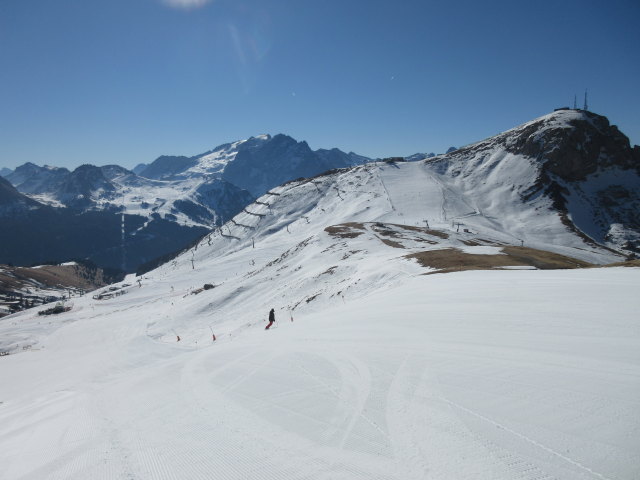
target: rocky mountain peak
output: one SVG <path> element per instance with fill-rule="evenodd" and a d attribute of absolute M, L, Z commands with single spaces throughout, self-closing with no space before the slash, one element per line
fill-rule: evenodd
<path fill-rule="evenodd" d="M 126 175 L 130 175 L 135 173 L 127 169 L 118 165 L 113 164 L 111 165 L 107 165 L 99 167 L 102 172 L 107 179 L 111 180 L 118 177 Z"/>
<path fill-rule="evenodd" d="M 513 135 L 502 135 L 502 141 L 507 151 L 535 158 L 542 162 L 544 170 L 566 181 L 580 181 L 602 169 L 616 166 L 623 169 L 633 169 L 640 173 L 640 147 L 631 148 L 629 140 L 615 125 L 611 125 L 606 117 L 583 110 L 562 110 L 540 118 L 512 131 Z"/>
<path fill-rule="evenodd" d="M 101 168 L 91 165 L 86 164 L 78 167 L 63 179 L 57 191 L 59 197 L 65 204 L 75 207 L 86 207 L 92 203 L 92 197 L 96 195 L 100 195 L 104 197 L 116 190 L 116 186 L 106 178 Z"/>

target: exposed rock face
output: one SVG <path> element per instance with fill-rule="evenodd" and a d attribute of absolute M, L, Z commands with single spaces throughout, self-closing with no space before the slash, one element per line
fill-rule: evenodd
<path fill-rule="evenodd" d="M 607 118 L 590 112 L 580 111 L 576 116 L 565 123 L 558 122 L 556 116 L 546 117 L 537 122 L 530 123 L 515 136 L 503 136 L 502 141 L 507 151 L 518 154 L 522 154 L 541 160 L 544 170 L 568 182 L 581 181 L 586 179 L 588 175 L 596 173 L 599 168 L 609 168 L 615 166 L 625 169 L 634 169 L 640 173 L 640 147 L 631 148 L 628 138 L 614 125 L 610 125 Z"/>
<path fill-rule="evenodd" d="M 197 190 L 197 198 L 200 204 L 216 210 L 219 216 L 218 223 L 223 222 L 231 218 L 238 213 L 238 206 L 245 206 L 251 203 L 254 199 L 250 193 L 224 180 L 214 179 L 199 186 Z"/>
<path fill-rule="evenodd" d="M 457 159 L 468 157 L 470 153 L 489 151 L 499 146 L 510 153 L 522 155 L 536 159 L 542 167 L 543 172 L 568 182 L 582 181 L 599 170 L 614 167 L 634 170 L 640 174 L 640 147 L 636 145 L 632 148 L 627 137 L 614 125 L 610 125 L 607 118 L 588 111 L 576 110 L 566 110 L 548 115 L 488 139 L 448 153 L 446 158 Z"/>
<path fill-rule="evenodd" d="M 118 165 L 108 165 L 99 167 L 104 176 L 109 180 L 113 180 L 115 178 L 130 175 L 128 176 L 134 175 L 134 172 L 127 169 Z"/>
<path fill-rule="evenodd" d="M 111 194 L 116 191 L 116 186 L 106 178 L 101 168 L 90 165 L 82 165 L 66 176 L 57 189 L 56 193 L 58 198 L 68 206 L 79 207 L 86 207 L 93 203 L 94 197 L 111 198 Z"/>
<path fill-rule="evenodd" d="M 68 169 L 64 168 L 52 167 L 47 166 L 41 167 L 32 163 L 28 162 L 18 167 L 10 174 L 5 177 L 21 192 L 27 194 L 38 193 L 54 188 L 70 173 Z"/>
<path fill-rule="evenodd" d="M 138 173 L 141 176 L 151 179 L 156 179 L 160 180 L 173 178 L 177 174 L 182 172 L 193 166 L 197 163 L 197 157 L 175 156 L 161 156 L 155 160 L 155 161 L 141 169 Z"/>
<path fill-rule="evenodd" d="M 310 177 L 329 169 L 330 167 L 323 159 L 312 151 L 306 142 L 297 142 L 292 138 L 285 135 L 276 135 L 268 142 L 252 143 L 246 142 L 238 152 L 233 162 L 229 163 L 222 174 L 224 179 L 252 193 L 256 197 L 261 195 L 270 188 L 299 177 Z"/>

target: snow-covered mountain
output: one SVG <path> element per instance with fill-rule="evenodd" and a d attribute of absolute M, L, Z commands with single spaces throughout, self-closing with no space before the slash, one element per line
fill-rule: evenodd
<path fill-rule="evenodd" d="M 268 135 L 261 135 L 244 140 L 222 145 L 208 152 L 192 157 L 161 156 L 141 171 L 140 176 L 158 180 L 179 180 L 206 177 L 221 178 L 249 192 L 256 197 L 264 193 L 271 188 L 296 178 L 313 176 L 328 170 L 358 165 L 372 160 L 354 153 L 345 153 L 337 149 L 312 151 L 306 142 L 299 142 L 286 135 L 279 134 L 274 136 Z"/>
<path fill-rule="evenodd" d="M 240 170 L 249 165 L 258 172 L 249 176 L 268 176 L 275 174 L 271 170 L 278 169 L 285 180 L 275 183 L 271 182 L 259 189 L 260 185 L 247 183 L 249 191 L 262 193 L 272 187 L 296 177 L 296 174 L 307 174 L 297 176 L 312 176 L 333 168 L 339 168 L 366 163 L 372 159 L 352 153 L 345 153 L 335 148 L 330 150 L 322 149 L 313 152 L 305 141 L 299 142 L 289 136 L 281 134 L 273 136 L 265 134 L 243 140 L 221 145 L 205 153 L 191 157 L 179 156 L 162 156 L 140 171 L 140 175 L 149 178 L 161 180 L 171 180 L 204 175 L 223 175 L 229 166 L 233 165 L 233 170 Z"/>
<path fill-rule="evenodd" d="M 619 251 L 640 252 L 640 146 L 631 147 L 628 139 L 604 117 L 582 110 L 562 110 L 542 117 L 489 139 L 460 149 L 430 161 L 431 168 L 443 177 L 451 179 L 448 185 L 454 191 L 464 191 L 473 216 L 484 215 L 518 238 L 524 238 L 529 231 L 570 228 L 587 242 L 593 241 Z M 519 210 L 522 204 L 530 213 L 520 217 L 519 223 L 505 224 L 504 218 L 516 205 Z M 556 213 L 552 220 L 540 222 L 542 211 L 552 211 Z M 558 218 L 564 227 L 557 226 Z"/>
<path fill-rule="evenodd" d="M 46 165 L 41 167 L 30 162 L 28 162 L 16 168 L 12 173 L 4 177 L 9 181 L 21 192 L 27 194 L 38 194 L 56 187 L 61 180 L 71 173 L 65 168 L 54 167 Z"/>
<path fill-rule="evenodd" d="M 220 146 L 206 153 L 191 157 L 162 156 L 147 166 L 137 168 L 140 175 L 117 165 L 97 166 L 83 165 L 70 172 L 66 169 L 47 166 L 43 167 L 28 163 L 18 168 L 6 177 L 18 190 L 41 203 L 54 207 L 71 209 L 72 213 L 65 216 L 97 212 L 114 215 L 125 215 L 125 240 L 121 240 L 121 227 L 113 231 L 113 244 L 105 251 L 103 242 L 99 242 L 101 250 L 93 253 L 90 258 L 103 266 L 115 267 L 124 264 L 130 270 L 153 259 L 150 255 L 160 256 L 187 245 L 197 236 L 233 217 L 254 199 L 272 187 L 295 178 L 314 175 L 330 169 L 360 164 L 370 160 L 352 153 L 346 154 L 336 149 L 311 151 L 306 142 L 298 142 L 286 135 L 262 135 Z M 64 261 L 52 244 L 48 258 L 40 252 L 30 257 L 28 264 L 45 261 Z M 75 244 L 78 229 L 64 222 L 66 228 L 61 231 Z M 5 252 L 2 262 L 18 262 L 18 259 Z M 12 225 L 22 230 L 16 223 L 19 219 L 12 217 Z M 25 234 L 36 237 L 42 233 L 33 231 Z M 115 217 L 104 224 L 120 223 Z M 17 248 L 23 242 L 17 237 L 14 243 Z M 135 247 L 143 240 L 146 248 Z M 171 242 L 165 238 L 171 234 Z"/>
<path fill-rule="evenodd" d="M 504 149 L 523 135 L 527 125 L 469 148 L 467 157 L 458 152 L 425 161 L 370 163 L 276 186 L 191 248 L 155 270 L 116 286 L 119 296 L 106 299 L 78 298 L 72 310 L 46 323 L 29 311 L 0 320 L 0 350 L 9 354 L 0 359 L 0 461 L 8 478 L 197 478 L 504 479 L 636 479 L 640 473 L 636 458 L 640 427 L 636 400 L 640 382 L 640 332 L 637 321 L 639 269 L 595 266 L 622 260 L 624 255 L 581 234 L 558 206 L 552 189 L 535 189 L 544 184 L 545 159 Z M 548 127 L 571 130 L 573 121 L 592 118 L 588 114 L 567 112 L 537 119 L 540 134 Z M 275 309 L 275 329 L 263 330 L 269 309 Z"/>
<path fill-rule="evenodd" d="M 312 151 L 305 142 L 298 142 L 288 136 L 279 134 L 275 136 L 263 135 L 223 145 L 205 153 L 191 157 L 181 156 L 161 156 L 149 165 L 138 165 L 137 174 L 117 165 L 98 167 L 84 165 L 71 172 L 66 169 L 46 166 L 42 167 L 29 163 L 19 167 L 7 178 L 18 190 L 50 205 L 86 209 L 109 209 L 142 216 L 152 219 L 157 216 L 189 226 L 210 227 L 237 213 L 254 198 L 264 193 L 270 188 L 295 178 L 312 176 L 334 168 L 341 168 L 365 163 L 371 160 L 353 153 L 344 153 L 337 149 Z"/>

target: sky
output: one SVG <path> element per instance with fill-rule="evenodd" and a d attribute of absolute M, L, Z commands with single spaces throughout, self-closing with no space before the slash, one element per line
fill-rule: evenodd
<path fill-rule="evenodd" d="M 640 4 L 635 0 L 484 1 L 367 0 L 0 0 L 0 167 L 14 168 L 26 162 L 74 168 L 81 164 L 117 164 L 130 168 L 163 155 L 196 155 L 225 143 L 265 133 L 283 133 L 308 142 L 312 149 L 335 147 L 375 158 L 444 151 L 489 137 L 573 102 L 575 94 L 581 107 L 587 88 L 589 109 L 610 118 L 635 144 L 640 143 L 640 28 Z"/>

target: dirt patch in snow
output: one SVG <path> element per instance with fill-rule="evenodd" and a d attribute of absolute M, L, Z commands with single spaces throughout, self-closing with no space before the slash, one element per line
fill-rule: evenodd
<path fill-rule="evenodd" d="M 392 226 L 397 227 L 397 225 L 389 224 L 375 223 L 370 226 L 375 232 L 381 235 L 397 238 L 403 238 L 400 233 L 390 228 Z"/>
<path fill-rule="evenodd" d="M 403 249 L 405 248 L 401 243 L 391 240 L 383 238 L 378 237 L 383 243 L 391 247 L 395 248 L 399 248 Z"/>
<path fill-rule="evenodd" d="M 405 258 L 415 258 L 423 267 L 434 268 L 439 271 L 429 273 L 444 273 L 467 270 L 485 270 L 498 269 L 502 267 L 531 266 L 540 269 L 563 269 L 584 268 L 593 266 L 592 264 L 568 257 L 550 252 L 523 247 L 508 246 L 503 248 L 504 254 L 490 255 L 478 255 L 466 253 L 454 248 L 421 252 L 408 255 Z"/>
<path fill-rule="evenodd" d="M 103 276 L 102 270 L 98 269 L 90 269 L 81 265 L 48 265 L 35 268 L 31 267 L 16 267 L 2 266 L 2 273 L 0 273 L 0 287 L 8 289 L 15 289 L 39 286 L 43 288 L 80 288 L 90 290 L 106 285 L 107 281 Z"/>
<path fill-rule="evenodd" d="M 425 238 L 421 235 L 409 235 L 406 231 L 414 232 L 430 236 L 434 236 L 442 239 L 446 239 L 449 237 L 446 233 L 419 227 L 395 224 L 385 224 L 377 222 L 371 225 L 372 230 L 375 231 L 378 235 L 376 235 L 382 242 L 389 246 L 396 248 L 405 248 L 405 246 L 398 242 L 381 238 L 380 235 L 400 240 L 404 240 L 421 243 L 437 244 L 438 242 Z"/>
<path fill-rule="evenodd" d="M 622 262 L 618 262 L 610 264 L 604 265 L 603 268 L 614 267 L 640 267 L 640 260 L 636 259 L 637 260 L 630 260 Z"/>
<path fill-rule="evenodd" d="M 363 234 L 365 229 L 364 225 L 360 223 L 351 222 L 343 224 L 330 226 L 325 228 L 326 232 L 335 237 L 342 238 L 355 238 Z"/>
<path fill-rule="evenodd" d="M 583 261 L 551 252 L 533 249 L 525 247 L 508 246 L 503 248 L 503 252 L 515 260 L 522 262 L 521 264 L 533 266 L 539 269 L 561 269 L 584 268 L 592 267 L 593 264 Z"/>
<path fill-rule="evenodd" d="M 395 225 L 407 230 L 423 233 L 443 239 L 447 239 L 450 237 L 447 233 L 439 231 L 421 227 L 404 225 Z"/>
<path fill-rule="evenodd" d="M 503 246 L 506 244 L 495 241 L 483 239 L 481 238 L 478 238 L 474 239 L 461 239 L 460 241 L 464 244 L 468 246 Z"/>
<path fill-rule="evenodd" d="M 471 246 L 481 246 L 484 245 L 478 242 L 479 241 L 472 240 L 461 240 L 461 241 L 464 245 Z"/>

